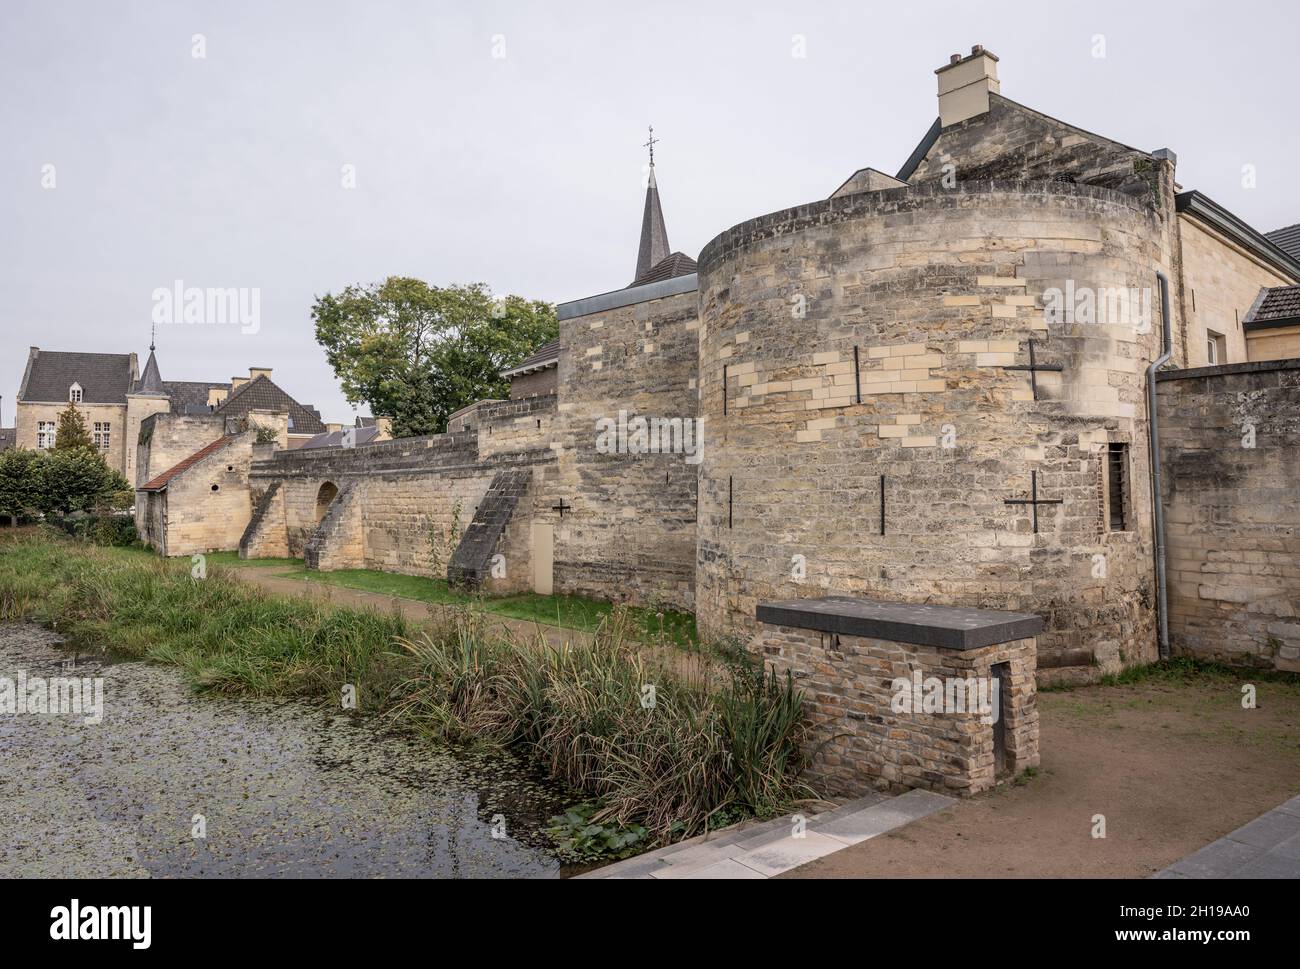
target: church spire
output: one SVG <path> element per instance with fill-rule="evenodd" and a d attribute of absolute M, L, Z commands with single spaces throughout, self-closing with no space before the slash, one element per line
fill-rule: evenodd
<path fill-rule="evenodd" d="M 670 250 L 655 176 L 654 157 L 654 146 L 658 140 L 653 137 L 653 126 L 649 127 L 649 139 L 645 145 L 649 150 L 649 173 L 635 279 L 638 279 L 651 268 L 670 255 Z"/>
<path fill-rule="evenodd" d="M 151 332 L 150 354 L 143 373 L 135 390 L 137 394 L 157 396 L 166 396 L 166 391 L 161 376 L 155 353 L 156 327 Z"/>

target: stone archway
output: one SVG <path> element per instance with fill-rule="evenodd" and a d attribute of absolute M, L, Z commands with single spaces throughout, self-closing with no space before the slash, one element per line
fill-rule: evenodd
<path fill-rule="evenodd" d="M 338 487 L 331 482 L 326 481 L 321 486 L 316 497 L 315 520 L 317 524 L 321 522 L 328 511 L 330 505 L 338 495 Z"/>

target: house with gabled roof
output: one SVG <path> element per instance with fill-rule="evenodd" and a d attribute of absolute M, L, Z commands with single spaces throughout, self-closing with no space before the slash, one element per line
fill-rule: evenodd
<path fill-rule="evenodd" d="M 95 353 L 75 351 L 53 351 L 31 346 L 17 397 L 15 424 L 9 446 L 46 451 L 55 444 L 59 414 L 72 404 L 81 412 L 93 442 L 110 466 L 136 485 L 146 480 L 146 472 L 137 468 L 137 448 L 144 423 L 154 415 L 241 417 L 253 410 L 283 412 L 290 419 L 286 447 L 296 447 L 326 429 L 316 409 L 302 405 L 271 380 L 271 368 L 250 366 L 248 377 L 236 376 L 224 381 L 170 381 L 163 378 L 153 342 L 142 372 L 135 353 Z"/>

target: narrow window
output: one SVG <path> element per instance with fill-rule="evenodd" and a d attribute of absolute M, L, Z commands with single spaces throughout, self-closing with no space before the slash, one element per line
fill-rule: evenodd
<path fill-rule="evenodd" d="M 1227 362 L 1226 339 L 1224 335 L 1207 329 L 1207 358 L 1209 365 L 1219 365 Z"/>
<path fill-rule="evenodd" d="M 47 450 L 54 447 L 56 435 L 56 423 L 52 421 L 39 421 L 37 429 L 37 449 Z"/>
<path fill-rule="evenodd" d="M 70 387 L 68 399 L 70 403 L 77 404 L 82 403 L 83 394 L 81 386 L 75 383 Z"/>
<path fill-rule="evenodd" d="M 102 451 L 110 450 L 111 422 L 94 422 L 93 439 L 95 447 Z"/>
<path fill-rule="evenodd" d="M 1111 442 L 1108 447 L 1107 479 L 1108 485 L 1109 531 L 1127 531 L 1127 507 L 1129 491 L 1128 444 Z"/>

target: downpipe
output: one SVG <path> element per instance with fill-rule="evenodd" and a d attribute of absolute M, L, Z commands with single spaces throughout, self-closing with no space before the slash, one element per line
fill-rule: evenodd
<path fill-rule="evenodd" d="M 1159 424 L 1156 387 L 1156 372 L 1172 357 L 1172 345 L 1168 281 L 1166 276 L 1157 269 L 1156 274 L 1160 288 L 1162 321 L 1162 351 L 1160 356 L 1151 362 L 1146 371 L 1151 483 L 1153 508 L 1158 632 L 1158 655 L 1161 660 L 1169 658 L 1168 616 L 1165 533 L 1159 445 Z"/>

